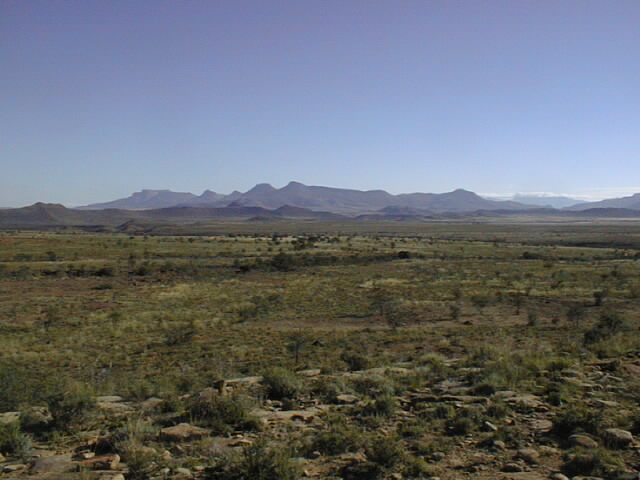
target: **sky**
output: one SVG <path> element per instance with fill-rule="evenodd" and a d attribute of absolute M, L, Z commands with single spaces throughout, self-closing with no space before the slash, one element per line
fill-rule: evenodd
<path fill-rule="evenodd" d="M 549 192 L 597 199 L 640 192 L 640 2 L 636 0 L 364 0 L 201 0 L 80 0 L 1 0 L 0 15 L 0 206 L 23 206 L 39 201 L 78 205 L 124 197 L 143 188 L 201 192 L 207 188 L 224 194 L 265 182 L 280 188 L 292 180 L 307 184 L 362 189 L 384 189 L 392 193 L 443 192 L 461 188 L 495 196 L 521 192 Z"/>

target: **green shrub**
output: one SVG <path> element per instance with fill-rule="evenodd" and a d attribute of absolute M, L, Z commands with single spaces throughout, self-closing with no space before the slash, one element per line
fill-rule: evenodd
<path fill-rule="evenodd" d="M 293 372 L 284 368 L 276 367 L 267 371 L 263 377 L 263 384 L 266 388 L 266 393 L 268 398 L 276 400 L 291 399 L 295 398 L 302 392 L 303 388 L 302 380 Z"/>
<path fill-rule="evenodd" d="M 366 416 L 373 416 L 388 417 L 394 414 L 397 408 L 397 403 L 396 398 L 388 394 L 385 394 L 367 402 L 356 411 L 361 415 Z"/>
<path fill-rule="evenodd" d="M 48 406 L 53 418 L 53 425 L 55 429 L 66 431 L 72 431 L 77 425 L 82 425 L 89 416 L 95 407 L 95 399 L 93 395 L 85 385 L 75 382 L 69 382 L 48 398 Z"/>
<path fill-rule="evenodd" d="M 345 381 L 340 377 L 333 378 L 329 377 L 320 377 L 314 381 L 311 388 L 311 392 L 322 399 L 325 403 L 337 403 L 337 396 L 348 391 Z"/>
<path fill-rule="evenodd" d="M 626 322 L 615 313 L 607 313 L 602 316 L 594 327 L 585 332 L 584 337 L 584 344 L 588 346 L 609 339 L 627 328 Z"/>
<path fill-rule="evenodd" d="M 424 459 L 417 456 L 411 455 L 406 455 L 403 462 L 403 471 L 406 477 L 415 479 L 424 478 L 428 478 L 432 476 L 432 472 L 428 464 Z"/>
<path fill-rule="evenodd" d="M 157 439 L 158 433 L 158 428 L 149 421 L 139 419 L 134 420 L 130 420 L 113 434 L 111 440 L 116 450 L 121 456 L 128 468 L 127 479 L 132 480 L 145 480 L 151 477 L 157 467 L 156 463 L 157 457 L 154 450 L 144 447 L 151 441 Z"/>
<path fill-rule="evenodd" d="M 601 412 L 590 409 L 582 405 L 577 405 L 567 409 L 556 416 L 553 421 L 553 432 L 560 437 L 567 437 L 577 432 L 585 432 L 596 435 L 600 432 L 603 420 Z"/>
<path fill-rule="evenodd" d="M 458 410 L 454 417 L 447 420 L 446 425 L 447 433 L 451 435 L 466 435 L 476 430 L 482 421 L 480 412 L 472 408 Z"/>
<path fill-rule="evenodd" d="M 365 452 L 367 459 L 388 470 L 404 460 L 406 453 L 401 441 L 395 437 L 390 437 L 378 436 L 369 442 L 369 443 L 365 448 Z"/>
<path fill-rule="evenodd" d="M 268 447 L 265 440 L 259 440 L 244 448 L 241 456 L 237 459 L 221 457 L 213 465 L 206 469 L 204 477 L 208 480 L 298 480 L 300 472 L 298 466 L 292 462 L 290 452 L 286 449 L 274 447 Z"/>
<path fill-rule="evenodd" d="M 370 367 L 371 363 L 369 358 L 365 355 L 355 352 L 343 352 L 340 357 L 342 361 L 346 363 L 347 367 L 350 371 L 357 371 L 364 370 Z"/>
<path fill-rule="evenodd" d="M 352 381 L 352 385 L 354 390 L 361 395 L 378 396 L 391 395 L 395 393 L 395 387 L 388 377 L 371 374 L 369 375 L 356 376 Z"/>
<path fill-rule="evenodd" d="M 24 460 L 25 460 L 31 455 L 33 450 L 31 438 L 21 432 L 19 424 L 17 423 L 0 424 L 0 453 L 7 455 L 13 455 Z"/>
<path fill-rule="evenodd" d="M 563 471 L 571 477 L 580 475 L 587 476 L 603 476 L 607 478 L 614 478 L 613 472 L 620 469 L 624 466 L 624 462 L 620 458 L 616 457 L 607 450 L 600 448 L 589 450 L 579 450 L 574 454 L 568 456 L 563 466 Z"/>
<path fill-rule="evenodd" d="M 223 434 L 231 432 L 233 430 L 247 430 L 256 431 L 260 429 L 260 424 L 257 418 L 250 416 L 246 399 L 238 397 L 231 397 L 220 395 L 214 395 L 208 398 L 198 398 L 191 401 L 187 408 L 191 417 L 198 423 L 204 425 L 213 429 L 215 433 Z"/>
<path fill-rule="evenodd" d="M 348 452 L 356 451 L 361 445 L 361 431 L 342 423 L 333 425 L 327 430 L 322 431 L 314 435 L 313 444 L 314 449 L 326 455 L 336 455 Z"/>

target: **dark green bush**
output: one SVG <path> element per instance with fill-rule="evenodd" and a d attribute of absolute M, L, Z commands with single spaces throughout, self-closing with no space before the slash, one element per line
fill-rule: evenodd
<path fill-rule="evenodd" d="M 362 442 L 361 437 L 362 433 L 358 430 L 345 424 L 334 424 L 329 429 L 320 432 L 314 435 L 313 444 L 313 448 L 326 455 L 336 455 L 348 452 L 356 451 L 360 447 Z"/>
<path fill-rule="evenodd" d="M 584 432 L 596 435 L 600 432 L 603 420 L 601 412 L 594 410 L 582 405 L 576 405 L 567 409 L 556 416 L 553 421 L 553 432 L 559 436 L 565 438 L 577 432 Z"/>
<path fill-rule="evenodd" d="M 27 459 L 32 453 L 32 445 L 31 438 L 27 435 L 21 432 L 19 424 L 17 423 L 0 424 L 0 453 L 6 455 L 13 455 L 22 459 Z"/>
<path fill-rule="evenodd" d="M 356 352 L 343 352 L 340 357 L 342 361 L 346 363 L 347 367 L 350 371 L 357 371 L 364 370 L 370 367 L 371 363 L 367 356 Z"/>
<path fill-rule="evenodd" d="M 231 397 L 220 395 L 214 395 L 207 398 L 199 398 L 192 400 L 188 406 L 188 410 L 191 417 L 198 423 L 213 429 L 215 433 L 223 434 L 228 433 L 234 430 L 245 430 L 255 431 L 260 430 L 260 424 L 257 418 L 250 415 L 246 399 L 238 397 Z"/>
<path fill-rule="evenodd" d="M 607 313 L 602 316 L 594 327 L 585 332 L 584 337 L 584 344 L 588 346 L 610 338 L 626 329 L 627 327 L 626 322 L 615 313 Z"/>
<path fill-rule="evenodd" d="M 404 447 L 399 439 L 395 437 L 378 436 L 370 441 L 368 445 L 365 448 L 365 452 L 368 460 L 386 469 L 392 468 L 403 461 L 406 455 L 406 452 Z"/>
<path fill-rule="evenodd" d="M 266 393 L 268 398 L 276 400 L 291 399 L 295 398 L 302 392 L 303 388 L 302 380 L 293 372 L 284 368 L 276 367 L 267 371 L 263 376 L 263 384 L 266 388 Z"/>
<path fill-rule="evenodd" d="M 397 409 L 397 403 L 395 398 L 391 395 L 385 394 L 367 402 L 365 404 L 358 408 L 357 412 L 361 415 L 366 416 L 373 416 L 388 417 L 394 414 Z"/>
<path fill-rule="evenodd" d="M 624 466 L 624 463 L 605 449 L 598 448 L 589 451 L 579 450 L 574 454 L 568 456 L 563 466 L 563 471 L 571 477 L 580 475 L 587 476 L 603 476 L 607 478 L 614 478 L 613 472 L 620 469 Z"/>
<path fill-rule="evenodd" d="M 229 458 L 219 458 L 213 465 L 206 469 L 205 474 L 206 480 L 298 480 L 300 472 L 298 466 L 292 462 L 290 452 L 286 449 L 274 447 L 268 447 L 265 440 L 259 440 L 244 448 L 241 457 L 235 461 Z"/>
<path fill-rule="evenodd" d="M 53 425 L 55 429 L 66 431 L 72 431 L 76 426 L 81 425 L 86 421 L 95 407 L 95 399 L 92 392 L 84 385 L 79 383 L 70 381 L 65 385 L 58 389 L 58 391 L 50 396 L 47 401 L 49 409 L 53 418 Z"/>

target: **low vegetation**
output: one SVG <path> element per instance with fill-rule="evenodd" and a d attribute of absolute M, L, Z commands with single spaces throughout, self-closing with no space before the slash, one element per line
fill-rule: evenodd
<path fill-rule="evenodd" d="M 548 478 L 554 473 L 611 478 L 635 478 L 640 462 L 636 437 L 640 432 L 640 322 L 640 228 L 635 225 L 540 225 L 364 224 L 351 232 L 319 223 L 307 225 L 282 223 L 276 235 L 264 225 L 227 225 L 196 235 L 131 235 L 64 230 L 47 232 L 0 231 L 0 465 L 9 478 L 38 478 L 37 460 L 51 454 L 71 454 L 72 469 L 91 474 L 90 459 L 119 456 L 105 467 L 132 480 L 179 478 L 223 479 L 374 478 L 505 478 L 520 471 Z"/>

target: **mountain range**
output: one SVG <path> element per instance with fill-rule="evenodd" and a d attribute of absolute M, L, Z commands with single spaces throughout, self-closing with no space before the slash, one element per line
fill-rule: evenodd
<path fill-rule="evenodd" d="M 226 195 L 207 190 L 200 195 L 184 192 L 173 192 L 169 190 L 142 190 L 122 199 L 72 209 L 58 204 L 38 203 L 27 207 L 12 209 L 0 209 L 0 226 L 14 228 L 46 228 L 60 226 L 105 226 L 128 229 L 133 223 L 162 224 L 190 224 L 221 219 L 248 221 L 279 221 L 286 218 L 301 220 L 355 220 L 360 221 L 391 220 L 395 221 L 515 215 L 534 217 L 587 218 L 640 218 L 640 193 L 627 197 L 596 202 L 586 202 L 559 209 L 547 205 L 537 206 L 523 202 L 491 200 L 464 189 L 439 194 L 429 193 L 417 193 L 394 195 L 382 190 L 365 191 L 306 185 L 296 182 L 291 182 L 279 190 L 268 184 L 259 184 L 245 193 L 237 192 Z"/>
<path fill-rule="evenodd" d="M 523 203 L 485 199 L 472 192 L 461 189 L 441 194 L 427 193 L 417 193 L 393 195 L 383 190 L 372 190 L 366 191 L 318 186 L 309 186 L 296 182 L 291 182 L 284 187 L 277 189 L 266 183 L 256 185 L 245 193 L 236 191 L 228 195 L 220 194 L 207 190 L 198 196 L 191 193 L 175 192 L 168 190 L 144 190 L 137 192 L 126 198 L 79 207 L 82 210 L 98 210 L 112 208 L 135 210 L 162 208 L 174 206 L 209 207 L 238 206 L 251 206 L 269 209 L 276 209 L 287 205 L 312 210 L 319 210 L 352 216 L 371 213 L 389 207 L 417 209 L 422 214 L 461 213 L 479 210 L 508 209 L 517 210 L 530 208 Z"/>
<path fill-rule="evenodd" d="M 518 194 L 508 199 L 502 199 L 483 197 L 467 190 L 461 189 L 445 193 L 414 193 L 393 195 L 383 190 L 370 190 L 366 191 L 319 186 L 309 186 L 293 181 L 278 189 L 266 183 L 258 184 L 246 192 L 235 191 L 230 194 L 220 194 L 207 189 L 200 195 L 184 192 L 175 192 L 168 190 L 143 190 L 128 197 L 103 203 L 97 203 L 77 208 L 81 210 L 99 210 L 113 208 L 131 210 L 153 209 L 179 206 L 202 207 L 250 206 L 275 209 L 285 206 L 290 206 L 336 213 L 351 216 L 376 213 L 384 208 L 412 209 L 422 215 L 450 213 L 466 213 L 481 210 L 522 210 L 537 208 L 567 209 L 573 211 L 578 211 L 596 208 L 617 208 L 640 209 L 640 193 L 629 197 L 592 202 L 587 202 L 563 196 L 556 196 L 529 194 Z"/>

